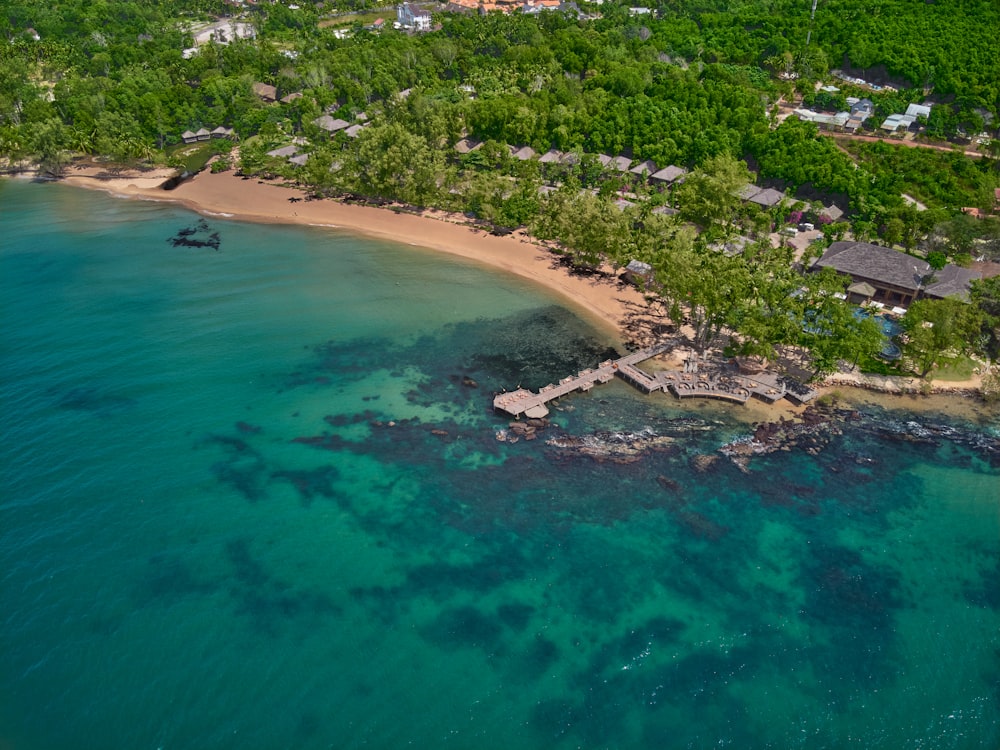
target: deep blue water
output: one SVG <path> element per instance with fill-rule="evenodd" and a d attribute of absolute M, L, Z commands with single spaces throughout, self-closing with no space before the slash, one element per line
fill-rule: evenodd
<path fill-rule="evenodd" d="M 0 392 L 4 438 L 0 447 L 0 748 L 358 747 L 559 748 L 992 748 L 1000 745 L 1000 467 L 984 445 L 998 433 L 989 421 L 959 426 L 962 436 L 908 440 L 942 416 L 863 412 L 826 433 L 821 451 L 793 449 L 755 458 L 743 472 L 717 449 L 751 430 L 738 411 L 712 405 L 682 409 L 667 396 L 643 397 L 618 382 L 563 400 L 553 415 L 556 426 L 534 442 L 500 443 L 494 436 L 506 424 L 490 413 L 491 391 L 520 384 L 534 388 L 606 358 L 609 342 L 543 293 L 516 280 L 422 251 L 321 231 L 206 220 L 170 206 L 123 201 L 71 188 L 0 181 Z M 562 434 L 607 446 L 628 432 L 642 448 L 634 460 L 598 460 L 546 441 Z M 218 249 L 170 244 L 186 228 L 196 240 L 218 233 Z"/>

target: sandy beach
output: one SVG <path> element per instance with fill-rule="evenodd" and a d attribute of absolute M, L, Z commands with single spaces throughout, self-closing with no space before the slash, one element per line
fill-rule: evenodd
<path fill-rule="evenodd" d="M 168 169 L 109 178 L 97 176 L 96 170 L 87 168 L 72 172 L 62 181 L 66 184 L 97 189 L 122 197 L 175 202 L 209 216 L 220 216 L 253 222 L 295 224 L 328 227 L 337 231 L 445 252 L 513 274 L 546 287 L 620 343 L 637 339 L 658 321 L 637 289 L 621 283 L 609 268 L 606 274 L 589 276 L 575 275 L 559 264 L 557 256 L 519 232 L 501 238 L 469 225 L 463 216 L 429 211 L 420 214 L 321 200 L 301 200 L 303 191 L 277 184 L 238 177 L 231 172 L 213 174 L 206 171 L 169 192 L 158 188 L 173 172 Z"/>
<path fill-rule="evenodd" d="M 111 177 L 94 166 L 77 167 L 62 180 L 66 184 L 105 191 L 117 197 L 178 203 L 203 214 L 246 221 L 328 227 L 333 230 L 452 254 L 530 280 L 557 294 L 565 304 L 587 318 L 619 345 L 632 342 L 648 346 L 666 320 L 656 305 L 649 305 L 638 290 L 619 281 L 612 268 L 595 275 L 572 275 L 553 252 L 520 232 L 497 237 L 471 225 L 463 216 L 436 211 L 414 212 L 340 203 L 332 200 L 303 200 L 303 192 L 295 187 L 239 177 L 232 172 L 216 173 L 204 172 L 169 192 L 159 186 L 174 174 L 173 170 L 132 171 Z M 917 401 L 934 410 L 941 405 L 939 399 L 918 395 L 921 385 L 914 379 L 867 378 L 856 373 L 838 373 L 817 388 L 822 392 L 835 392 L 849 402 L 870 403 L 873 398 L 885 406 L 905 399 L 907 408 L 918 408 Z M 937 393 L 976 391 L 980 384 L 978 375 L 966 382 L 932 381 L 928 386 Z M 783 401 L 777 410 L 790 416 L 803 410 Z M 980 411 L 982 404 L 962 398 L 962 411 Z M 777 406 L 771 405 L 765 411 L 773 414 Z"/>

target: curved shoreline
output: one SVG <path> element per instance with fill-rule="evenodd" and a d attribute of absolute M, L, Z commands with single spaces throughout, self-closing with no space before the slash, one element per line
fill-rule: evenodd
<path fill-rule="evenodd" d="M 103 179 L 96 177 L 96 170 L 81 170 L 60 180 L 63 184 L 101 190 L 115 196 L 175 203 L 206 216 L 252 222 L 310 226 L 437 251 L 489 266 L 534 282 L 559 296 L 566 305 L 578 311 L 621 345 L 627 338 L 622 332 L 635 325 L 636 316 L 651 315 L 639 290 L 621 283 L 613 276 L 581 276 L 569 274 L 555 255 L 522 232 L 497 237 L 470 225 L 463 216 L 437 211 L 412 212 L 336 202 L 332 200 L 290 200 L 302 196 L 300 189 L 236 176 L 230 172 L 213 174 L 205 171 L 167 193 L 158 187 L 169 174 Z"/>
<path fill-rule="evenodd" d="M 585 315 L 589 321 L 620 345 L 636 338 L 647 338 L 662 318 L 650 309 L 639 290 L 619 282 L 613 275 L 581 276 L 570 274 L 551 252 L 521 231 L 507 236 L 494 236 L 469 224 L 463 216 L 437 211 L 411 212 L 321 200 L 289 200 L 300 196 L 302 191 L 289 186 L 238 177 L 231 172 L 217 173 L 204 172 L 167 193 L 158 187 L 175 172 L 171 169 L 106 178 L 94 167 L 80 169 L 59 181 L 64 184 L 103 191 L 117 197 L 165 202 L 181 205 L 205 216 L 251 222 L 311 226 L 446 253 L 524 278 L 557 295 L 566 305 Z M 876 378 L 836 372 L 815 387 L 823 394 L 839 393 L 850 403 L 875 403 L 888 407 L 896 406 L 919 411 L 945 411 L 940 401 L 948 403 L 948 411 L 955 410 L 978 416 L 994 411 L 977 399 L 979 378 L 963 382 L 932 381 L 929 385 L 912 378 Z M 792 415 L 804 409 L 790 405 L 780 410 Z"/>

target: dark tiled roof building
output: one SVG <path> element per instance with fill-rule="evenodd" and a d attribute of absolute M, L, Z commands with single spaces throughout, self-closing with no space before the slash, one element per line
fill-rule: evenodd
<path fill-rule="evenodd" d="M 924 295 L 937 298 L 956 297 L 968 302 L 971 282 L 981 278 L 981 273 L 962 267 L 949 264 L 934 274 L 923 291 Z"/>
<path fill-rule="evenodd" d="M 779 204 L 785 197 L 784 193 L 772 188 L 766 188 L 757 192 L 748 198 L 748 201 L 764 207 L 771 207 Z"/>
<path fill-rule="evenodd" d="M 675 182 L 686 174 L 687 170 L 681 167 L 671 165 L 650 175 L 650 179 L 656 182 L 660 182 L 670 184 Z"/>
<path fill-rule="evenodd" d="M 658 166 L 650 160 L 646 160 L 629 169 L 630 173 L 637 175 L 637 176 L 647 178 L 658 171 Z"/>
<path fill-rule="evenodd" d="M 274 86 L 261 82 L 255 82 L 252 86 L 253 93 L 266 102 L 275 102 L 277 99 L 277 90 Z"/>
<path fill-rule="evenodd" d="M 896 304 L 907 304 L 920 297 L 944 298 L 953 296 L 968 300 L 969 286 L 972 280 L 980 277 L 980 273 L 948 264 L 943 270 L 934 272 L 926 261 L 889 248 L 863 242 L 842 241 L 833 243 L 813 267 L 818 269 L 828 267 L 851 277 L 854 283 L 865 282 L 876 290 L 872 296 L 880 301 Z"/>

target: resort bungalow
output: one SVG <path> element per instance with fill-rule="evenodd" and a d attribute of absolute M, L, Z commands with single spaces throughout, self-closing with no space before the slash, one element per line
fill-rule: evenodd
<path fill-rule="evenodd" d="M 187 144 L 219 138 L 231 138 L 233 135 L 233 129 L 220 126 L 211 131 L 201 127 L 197 132 L 189 130 L 184 132 L 181 136 L 183 143 Z"/>
<path fill-rule="evenodd" d="M 623 156 L 619 156 L 613 157 L 608 167 L 616 171 L 624 173 L 629 171 L 631 160 L 629 157 Z"/>
<path fill-rule="evenodd" d="M 835 222 L 839 220 L 843 217 L 844 213 L 836 204 L 831 203 L 829 206 L 825 206 L 819 213 L 820 216 L 826 218 L 831 222 Z"/>
<path fill-rule="evenodd" d="M 971 281 L 981 277 L 980 273 L 949 264 L 936 273 L 926 261 L 889 248 L 862 242 L 842 241 L 833 243 L 819 260 L 815 262 L 813 269 L 829 268 L 851 277 L 853 283 L 849 288 L 852 299 L 873 300 L 892 305 L 905 306 L 922 297 L 938 298 L 953 297 L 968 300 Z"/>
<path fill-rule="evenodd" d="M 854 304 L 862 305 L 872 301 L 878 290 L 873 286 L 867 282 L 856 282 L 848 286 L 846 291 L 848 301 Z"/>
<path fill-rule="evenodd" d="M 603 168 L 610 171 L 624 172 L 628 172 L 631 162 L 630 158 L 623 156 L 618 156 L 614 157 L 604 154 L 599 154 L 597 157 Z"/>
<path fill-rule="evenodd" d="M 252 86 L 253 93 L 265 102 L 272 103 L 277 101 L 277 90 L 275 86 L 260 82 L 255 82 Z"/>
<path fill-rule="evenodd" d="M 733 257 L 743 254 L 748 246 L 753 244 L 753 240 L 746 236 L 736 236 L 726 241 L 711 244 L 708 248 L 724 254 L 728 257 Z"/>
<path fill-rule="evenodd" d="M 513 158 L 522 161 L 527 161 L 536 157 L 538 155 L 529 145 L 516 150 L 512 154 Z"/>
<path fill-rule="evenodd" d="M 765 188 L 750 198 L 748 201 L 764 207 L 772 207 L 781 203 L 786 197 L 784 193 L 772 188 Z"/>
<path fill-rule="evenodd" d="M 282 158 L 289 159 L 298 153 L 298 146 L 293 144 L 272 150 L 267 152 L 267 156 L 278 158 Z"/>
<path fill-rule="evenodd" d="M 630 173 L 644 179 L 648 179 L 653 174 L 657 172 L 659 168 L 655 163 L 649 160 L 646 160 L 631 168 Z"/>
<path fill-rule="evenodd" d="M 748 202 L 754 203 L 762 207 L 767 208 L 778 205 L 785 198 L 785 194 L 772 188 L 762 189 L 755 185 L 747 185 L 739 191 L 739 197 Z"/>
<path fill-rule="evenodd" d="M 350 123 L 342 119 L 334 118 L 330 115 L 323 115 L 313 120 L 313 124 L 333 135 L 338 132 L 346 129 L 350 127 Z"/>
<path fill-rule="evenodd" d="M 476 150 L 482 145 L 481 142 L 467 138 L 463 138 L 455 144 L 454 148 L 457 153 L 464 155 Z"/>
<path fill-rule="evenodd" d="M 650 175 L 649 178 L 652 182 L 669 185 L 674 183 L 681 179 L 688 171 L 684 168 L 671 165 Z"/>
<path fill-rule="evenodd" d="M 627 265 L 622 275 L 624 281 L 643 288 L 651 282 L 653 278 L 653 269 L 651 265 L 641 261 L 633 259 Z"/>
<path fill-rule="evenodd" d="M 947 264 L 942 270 L 934 272 L 931 278 L 923 290 L 923 296 L 939 299 L 949 297 L 954 297 L 968 302 L 970 298 L 969 294 L 972 282 L 982 278 L 982 273 L 951 264 Z"/>
<path fill-rule="evenodd" d="M 540 163 L 545 164 L 553 164 L 560 163 L 563 157 L 563 153 L 557 150 L 553 149 L 548 151 L 540 157 Z"/>

